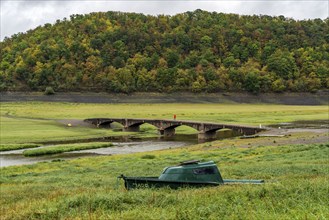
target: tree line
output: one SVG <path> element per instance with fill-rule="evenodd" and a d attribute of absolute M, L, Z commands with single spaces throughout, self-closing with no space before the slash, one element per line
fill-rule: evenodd
<path fill-rule="evenodd" d="M 280 16 L 275 17 L 263 15 L 245 16 L 196 10 L 171 16 L 163 15 L 154 16 L 134 13 L 111 12 L 100 12 L 83 15 L 71 15 L 69 19 L 58 20 L 53 24 L 46 24 L 24 33 L 18 33 L 0 42 L 0 91 L 42 91 L 47 87 L 51 87 L 56 91 L 101 91 L 127 93 L 138 92 L 222 92 L 226 91 L 259 93 L 264 92 L 311 92 L 329 88 L 329 19 L 297 20 Z"/>

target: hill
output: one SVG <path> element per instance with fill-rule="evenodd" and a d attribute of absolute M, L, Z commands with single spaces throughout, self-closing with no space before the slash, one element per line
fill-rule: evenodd
<path fill-rule="evenodd" d="M 133 13 L 111 12 L 99 12 L 86 15 L 73 15 L 68 19 L 59 20 L 54 24 L 46 24 L 28 32 L 16 34 L 0 43 L 0 91 L 43 91 L 50 86 L 56 91 L 96 91 L 126 93 L 139 92 L 246 92 L 258 93 L 269 92 L 314 92 L 320 89 L 329 88 L 329 19 L 321 19 L 297 21 L 283 16 L 273 17 L 264 15 L 256 16 L 243 16 L 197 10 L 171 16 L 153 16 Z"/>

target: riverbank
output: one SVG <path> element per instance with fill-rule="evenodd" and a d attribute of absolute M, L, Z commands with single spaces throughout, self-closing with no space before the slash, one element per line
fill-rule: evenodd
<path fill-rule="evenodd" d="M 142 152 L 146 152 L 144 153 L 166 149 L 172 149 L 195 144 L 197 142 L 189 140 L 175 140 L 152 139 L 146 140 L 135 140 L 121 141 L 113 142 L 113 146 L 107 147 L 87 149 L 81 149 L 73 151 L 53 154 L 39 155 L 31 156 L 27 157 L 24 155 L 25 149 L 2 152 L 0 152 L 0 168 L 12 166 L 33 164 L 43 162 L 56 162 L 65 160 L 69 160 L 85 158 L 108 156 L 120 154 L 132 154 Z M 54 147 L 59 147 L 57 146 L 45 146 L 45 145 L 40 148 L 30 150 L 41 150 L 43 149 L 48 150 Z M 89 144 L 94 146 L 94 142 Z"/>
<path fill-rule="evenodd" d="M 53 102 L 91 103 L 259 103 L 293 105 L 324 105 L 329 103 L 328 97 L 329 95 L 329 91 L 320 91 L 316 93 L 271 93 L 254 95 L 249 93 L 202 93 L 198 94 L 192 93 L 171 93 L 167 94 L 163 93 L 146 93 L 120 94 L 98 93 L 57 93 L 53 95 L 45 95 L 40 92 L 4 92 L 0 93 L 1 97 L 1 102 L 21 102 L 30 101 Z"/>

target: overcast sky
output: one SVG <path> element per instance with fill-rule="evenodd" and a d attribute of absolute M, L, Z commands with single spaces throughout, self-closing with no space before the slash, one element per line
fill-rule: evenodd
<path fill-rule="evenodd" d="M 145 1 L 133 0 L 129 1 L 123 0 L 119 1 L 105 0 L 81 0 L 58 1 L 44 0 L 40 1 L 28 0 L 0 0 L 1 18 L 0 40 L 7 36 L 8 38 L 13 34 L 20 32 L 25 32 L 38 26 L 47 23 L 54 23 L 58 19 L 62 20 L 64 17 L 68 18 L 72 14 L 84 14 L 92 12 L 105 11 L 112 11 L 135 12 L 154 15 L 163 14 L 173 15 L 177 13 L 199 9 L 227 13 L 234 13 L 246 15 L 258 14 L 277 16 L 282 15 L 299 20 L 319 18 L 324 19 L 328 17 L 329 11 L 329 0 L 297 0 L 293 1 L 285 0 L 249 0 L 239 1 L 235 0 L 225 1 L 221 0 L 213 1 L 200 0 L 196 1 L 187 0 L 183 1 L 172 0 L 168 1 L 155 1 L 149 0 Z"/>

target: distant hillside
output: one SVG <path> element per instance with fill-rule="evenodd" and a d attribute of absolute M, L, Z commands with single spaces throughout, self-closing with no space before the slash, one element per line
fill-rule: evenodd
<path fill-rule="evenodd" d="M 200 10 L 170 16 L 147 16 L 142 14 L 114 12 L 102 12 L 85 15 L 71 15 L 70 19 L 58 20 L 54 25 L 46 24 L 28 32 L 14 35 L 0 43 L 0 91 L 44 91 L 49 85 L 56 91 L 101 91 L 126 93 L 137 92 L 220 92 L 225 91 L 258 93 L 263 92 L 314 92 L 320 89 L 329 88 L 329 19 L 319 19 L 298 21 L 281 16 L 277 17 L 263 16 L 241 16 L 234 14 L 212 13 Z"/>

